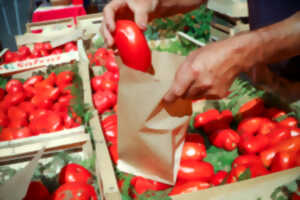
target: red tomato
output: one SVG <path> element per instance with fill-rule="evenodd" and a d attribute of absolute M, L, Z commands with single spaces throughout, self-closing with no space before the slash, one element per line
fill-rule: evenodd
<path fill-rule="evenodd" d="M 134 188 L 137 193 L 138 194 L 142 194 L 147 191 L 149 190 L 156 191 L 164 190 L 170 188 L 171 186 L 166 184 L 155 181 L 138 176 L 132 179 L 131 184 Z"/>
<path fill-rule="evenodd" d="M 116 28 L 114 36 L 115 43 L 119 51 L 121 57 L 124 63 L 129 67 L 142 71 L 146 72 L 151 66 L 151 53 L 146 40 L 142 32 L 134 22 L 127 20 L 118 20 L 116 23 Z"/>
<path fill-rule="evenodd" d="M 114 114 L 107 117 L 102 120 L 101 121 L 101 125 L 103 129 L 105 138 L 108 141 L 112 141 L 117 139 L 118 132 L 117 131 L 117 116 L 118 115 Z"/>
<path fill-rule="evenodd" d="M 300 149 L 300 136 L 297 136 L 283 141 L 261 152 L 260 151 L 260 156 L 263 163 L 266 167 L 269 167 L 277 152 L 287 151 L 291 151 L 298 152 Z"/>
<path fill-rule="evenodd" d="M 239 114 L 241 115 L 243 119 L 250 117 L 257 117 L 262 115 L 265 109 L 263 100 L 259 98 L 254 98 L 256 99 L 253 99 L 241 106 L 239 110 Z"/>
<path fill-rule="evenodd" d="M 41 55 L 40 51 L 34 50 L 33 50 L 31 55 L 28 57 L 31 59 L 33 59 L 41 57 Z"/>
<path fill-rule="evenodd" d="M 239 165 L 236 167 L 232 168 L 229 174 L 227 179 L 227 183 L 232 183 L 237 182 L 240 177 L 247 169 L 247 167 L 243 165 Z"/>
<path fill-rule="evenodd" d="M 25 111 L 18 107 L 14 106 L 13 106 L 9 108 L 8 111 L 8 118 L 12 121 L 18 119 L 27 120 L 27 113 Z"/>
<path fill-rule="evenodd" d="M 67 109 L 66 111 L 62 113 L 62 117 L 64 122 L 64 128 L 71 128 L 76 127 L 81 125 L 79 124 L 77 124 L 73 118 L 73 117 L 69 115 Z"/>
<path fill-rule="evenodd" d="M 68 107 L 64 104 L 66 103 L 56 102 L 54 105 L 53 103 L 52 110 L 56 112 L 66 113 L 66 115 L 69 115 L 67 114 L 68 112 Z M 64 124 L 65 122 L 66 123 L 65 121 L 65 120 L 68 121 L 69 120 L 71 120 L 67 117 L 65 118 L 67 119 L 65 119 L 64 119 Z M 68 127 L 66 125 L 66 124 L 65 125 L 66 127 L 67 129 Z M 64 117 L 64 115 L 62 115 L 63 119 Z"/>
<path fill-rule="evenodd" d="M 283 141 L 284 140 L 288 139 L 292 137 L 291 135 L 291 131 L 286 127 L 277 126 L 275 130 L 274 130 L 268 135 L 269 139 L 269 143 L 271 143 L 268 145 L 272 146 L 277 144 Z"/>
<path fill-rule="evenodd" d="M 59 114 L 52 111 L 48 111 L 43 114 L 38 115 L 40 116 L 33 117 L 35 118 L 31 121 L 29 126 L 33 133 L 34 134 L 48 133 L 58 131 L 63 129 L 63 122 L 61 117 Z"/>
<path fill-rule="evenodd" d="M 108 71 L 114 73 L 118 73 L 119 71 L 119 69 L 114 57 L 113 56 L 109 56 L 106 60 L 105 67 Z"/>
<path fill-rule="evenodd" d="M 258 129 L 258 134 L 266 135 L 272 132 L 276 127 L 276 123 L 268 119 L 263 118 L 261 126 L 259 130 Z"/>
<path fill-rule="evenodd" d="M 296 152 L 292 152 L 284 151 L 283 152 L 279 152 L 277 153 L 272 161 L 271 166 L 271 170 L 272 172 L 276 172 L 284 170 L 295 167 L 296 163 L 296 156 L 297 156 Z"/>
<path fill-rule="evenodd" d="M 69 42 L 65 44 L 64 49 L 65 52 L 77 51 L 78 50 L 76 44 L 73 43 L 73 42 Z"/>
<path fill-rule="evenodd" d="M 217 186 L 223 183 L 223 182 L 227 176 L 229 174 L 225 171 L 221 170 L 219 171 L 212 177 L 211 182 L 212 185 Z"/>
<path fill-rule="evenodd" d="M 275 108 L 270 108 L 266 110 L 266 112 L 265 116 L 273 120 L 274 120 L 287 114 L 285 111 Z"/>
<path fill-rule="evenodd" d="M 19 128 L 15 129 L 13 133 L 13 137 L 14 139 L 18 139 L 22 138 L 31 137 L 32 135 L 30 129 L 27 127 L 22 127 L 24 128 Z"/>
<path fill-rule="evenodd" d="M 66 95 L 62 96 L 60 96 L 57 102 L 61 103 L 67 106 L 71 105 L 70 104 L 71 99 L 72 99 L 75 97 L 69 94 Z"/>
<path fill-rule="evenodd" d="M 23 45 L 21 46 L 20 46 L 17 53 L 18 53 L 18 57 L 21 59 L 19 60 L 23 60 L 30 56 L 31 52 L 29 48 L 27 46 Z"/>
<path fill-rule="evenodd" d="M 13 134 L 13 130 L 15 129 L 11 128 L 4 128 L 1 130 L 0 137 L 0 141 L 7 141 L 12 140 L 14 139 Z"/>
<path fill-rule="evenodd" d="M 27 190 L 26 196 L 22 199 L 25 200 L 50 200 L 50 194 L 46 187 L 44 186 L 42 182 L 38 181 L 31 181 L 31 182 Z"/>
<path fill-rule="evenodd" d="M 1 110 L 0 111 L 0 127 L 4 128 L 8 126 L 9 120 L 6 114 Z"/>
<path fill-rule="evenodd" d="M 41 57 L 49 56 L 49 54 L 47 50 L 43 49 L 39 51 L 41 52 L 40 53 Z"/>
<path fill-rule="evenodd" d="M 39 75 L 34 75 L 36 76 L 33 76 L 26 80 L 23 85 L 24 87 L 25 88 L 29 86 L 33 86 L 37 83 L 43 80 L 44 79 L 43 76 Z"/>
<path fill-rule="evenodd" d="M 234 168 L 240 165 L 245 165 L 243 166 L 249 167 L 255 165 L 262 165 L 262 162 L 259 156 L 251 154 L 246 154 L 248 155 L 240 155 L 234 160 L 232 164 L 232 168 Z"/>
<path fill-rule="evenodd" d="M 117 98 L 115 94 L 110 91 L 97 91 L 97 92 L 93 94 L 93 102 L 95 106 L 99 113 L 100 114 L 101 114 L 107 110 L 113 107 L 117 102 Z"/>
<path fill-rule="evenodd" d="M 242 138 L 238 146 L 239 146 L 239 151 L 243 153 L 244 154 L 251 154 L 260 152 L 267 148 L 269 144 L 269 137 L 266 135 L 258 135 L 256 136 L 245 138 L 242 137 Z"/>
<path fill-rule="evenodd" d="M 44 47 L 43 43 L 38 43 L 40 42 L 34 44 L 34 51 L 40 51 L 44 49 Z"/>
<path fill-rule="evenodd" d="M 59 87 L 59 85 L 64 85 L 72 83 L 74 75 L 74 72 L 70 71 L 64 71 L 58 74 L 56 79 L 56 83 Z"/>
<path fill-rule="evenodd" d="M 3 100 L 3 99 L 5 95 L 5 90 L 2 88 L 0 88 L 0 101 Z"/>
<path fill-rule="evenodd" d="M 297 127 L 298 121 L 297 122 L 296 118 L 292 117 L 287 117 L 287 118 L 279 122 L 280 125 L 293 128 L 296 127 Z"/>
<path fill-rule="evenodd" d="M 198 133 L 187 133 L 185 137 L 185 140 L 188 142 L 192 142 L 204 144 L 204 140 L 203 136 Z"/>
<path fill-rule="evenodd" d="M 109 149 L 110 155 L 114 164 L 117 165 L 118 159 L 118 151 L 117 147 L 118 148 L 116 143 L 112 143 L 109 147 Z"/>
<path fill-rule="evenodd" d="M 43 45 L 43 49 L 48 51 L 52 50 L 52 46 L 50 42 L 44 42 Z"/>
<path fill-rule="evenodd" d="M 206 157 L 206 149 L 204 144 L 191 142 L 185 142 L 183 148 L 181 156 L 181 160 L 197 160 L 201 161 L 202 159 Z"/>
<path fill-rule="evenodd" d="M 36 94 L 33 98 L 32 96 L 31 103 L 36 107 L 42 109 L 49 109 L 53 106 L 53 102 L 51 100 L 43 98 L 43 97 L 37 94 L 37 96 Z"/>
<path fill-rule="evenodd" d="M 4 55 L 4 62 L 7 63 L 13 62 L 16 55 L 16 53 L 14 52 L 12 52 L 8 50 L 8 52 L 7 50 L 5 54 Z"/>
<path fill-rule="evenodd" d="M 228 151 L 231 151 L 235 149 L 240 141 L 240 136 L 234 130 L 230 129 L 221 129 L 212 133 L 209 137 L 212 144 L 219 148 L 223 148 Z"/>
<path fill-rule="evenodd" d="M 28 117 L 33 111 L 34 113 L 34 109 L 35 111 L 36 109 L 35 105 L 28 101 L 25 101 L 21 103 L 18 105 L 18 108 L 24 111 L 24 113 L 25 111 Z"/>
<path fill-rule="evenodd" d="M 206 182 L 200 181 L 191 181 L 183 184 L 175 185 L 172 190 L 168 195 L 171 196 L 183 194 L 194 192 L 201 190 L 206 189 L 210 187 L 210 184 Z"/>
<path fill-rule="evenodd" d="M 54 49 L 51 53 L 51 55 L 58 55 L 63 53 L 63 50 L 59 48 Z"/>
<path fill-rule="evenodd" d="M 178 173 L 178 179 L 187 181 L 194 180 L 209 181 L 212 177 L 214 174 L 214 170 L 213 166 L 209 163 L 207 162 L 190 160 L 186 160 L 181 162 L 180 167 Z"/>
<path fill-rule="evenodd" d="M 218 110 L 214 109 L 211 109 L 197 115 L 196 116 L 194 120 L 194 127 L 197 128 L 204 126 L 206 124 L 207 124 L 212 121 L 217 120 L 220 114 Z"/>
<path fill-rule="evenodd" d="M 100 76 L 94 76 L 91 81 L 92 89 L 95 91 L 101 90 L 103 88 L 101 87 L 103 80 L 103 76 L 99 75 Z"/>
<path fill-rule="evenodd" d="M 71 163 L 64 166 L 61 170 L 59 174 L 59 182 L 61 185 L 67 183 L 76 182 L 80 182 L 90 184 L 92 184 L 93 180 L 92 179 L 92 175 L 87 169 L 80 165 L 75 163 Z"/>
<path fill-rule="evenodd" d="M 78 183 L 75 182 L 71 183 L 67 183 L 62 185 L 56 190 L 52 196 L 52 200 L 67 200 L 65 199 L 72 200 L 97 200 L 97 195 L 93 187 L 93 186 L 90 185 L 86 183 Z"/>
<path fill-rule="evenodd" d="M 264 119 L 266 119 L 267 118 L 255 117 L 250 117 L 252 118 L 248 118 L 241 121 L 238 126 L 237 131 L 240 135 L 246 133 L 253 134 L 257 132 L 260 128 Z"/>
<path fill-rule="evenodd" d="M 36 118 L 37 118 L 42 115 L 44 115 L 49 111 L 45 109 L 38 109 L 40 108 L 36 109 L 30 114 L 28 119 L 30 120 L 28 121 L 31 121 Z"/>
<path fill-rule="evenodd" d="M 15 79 L 11 79 L 11 80 L 7 82 L 6 86 L 6 90 L 9 94 L 13 94 L 19 92 L 23 92 L 23 86 L 21 82 L 21 81 Z"/>
<path fill-rule="evenodd" d="M 222 121 L 223 121 L 228 124 L 230 124 L 231 123 L 233 119 L 233 115 L 231 111 L 229 110 L 224 110 L 220 113 L 221 115 Z"/>
<path fill-rule="evenodd" d="M 100 48 L 95 52 L 93 62 L 96 62 L 94 63 L 98 66 L 104 66 L 106 63 L 107 58 L 110 56 L 107 50 L 108 49 L 102 48 Z"/>

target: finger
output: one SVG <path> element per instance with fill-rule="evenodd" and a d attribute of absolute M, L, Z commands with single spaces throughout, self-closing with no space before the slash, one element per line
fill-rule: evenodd
<path fill-rule="evenodd" d="M 173 82 L 171 87 L 164 97 L 164 100 L 167 102 L 171 102 L 175 101 L 178 97 L 182 96 L 188 89 L 192 83 L 194 79 L 193 75 L 191 70 L 189 70 L 188 65 L 190 65 L 190 62 L 185 62 L 178 70 L 176 73 L 175 78 Z"/>
<path fill-rule="evenodd" d="M 113 0 L 104 8 L 103 12 L 104 22 L 108 28 L 110 32 L 113 32 L 115 29 L 115 14 L 117 10 L 123 6 L 124 6 L 124 4 L 123 0 Z"/>
<path fill-rule="evenodd" d="M 114 41 L 112 36 L 110 32 L 108 30 L 105 24 L 102 24 L 101 29 L 103 31 L 101 31 L 104 37 L 105 42 L 109 47 L 113 45 Z"/>
<path fill-rule="evenodd" d="M 134 10 L 134 16 L 136 24 L 143 30 L 146 30 L 147 26 L 148 18 L 148 13 L 145 11 L 136 10 L 135 12 Z"/>

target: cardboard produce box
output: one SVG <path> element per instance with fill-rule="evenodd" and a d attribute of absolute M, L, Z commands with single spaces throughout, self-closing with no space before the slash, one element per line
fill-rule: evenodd
<path fill-rule="evenodd" d="M 57 132 L 53 132 L 49 134 L 41 134 L 37 136 L 8 141 L 0 142 L 0 162 L 4 162 L 17 159 L 21 157 L 31 156 L 33 153 L 37 152 L 40 148 L 44 147 L 46 151 L 57 151 L 57 150 L 73 148 L 79 145 L 79 146 L 87 142 L 90 137 L 82 123 L 82 125 L 75 128 L 65 129 Z M 84 103 L 88 103 L 88 97 L 90 96 L 89 81 L 88 77 L 85 76 L 88 74 L 88 64 L 81 59 L 80 58 L 78 63 L 77 61 L 78 73 L 81 78 L 82 89 L 83 95 L 82 99 Z M 31 77 L 33 73 L 40 71 L 46 71 L 48 67 L 43 67 L 41 68 L 15 74 L 11 77 L 25 79 Z M 79 42 L 79 52 L 82 52 L 83 44 Z"/>

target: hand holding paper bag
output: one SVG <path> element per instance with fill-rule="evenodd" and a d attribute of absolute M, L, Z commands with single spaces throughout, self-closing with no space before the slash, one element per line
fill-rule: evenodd
<path fill-rule="evenodd" d="M 175 184 L 184 138 L 188 124 L 188 120 L 192 110 L 190 101 L 178 100 L 173 104 L 167 105 L 162 102 L 163 97 L 171 85 L 178 67 L 183 62 L 184 57 L 164 52 L 152 52 L 152 62 L 155 74 L 153 75 L 134 70 L 125 66 L 119 62 L 120 70 L 120 77 L 118 97 L 118 126 L 119 134 L 118 149 L 119 155 L 118 168 L 123 171 L 169 184 Z"/>

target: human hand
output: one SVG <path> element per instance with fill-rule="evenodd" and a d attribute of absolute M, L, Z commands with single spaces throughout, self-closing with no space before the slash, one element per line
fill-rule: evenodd
<path fill-rule="evenodd" d="M 172 102 L 180 97 L 187 98 L 198 98 L 202 97 L 211 98 L 220 98 L 224 97 L 228 94 L 228 90 L 235 78 L 239 73 L 248 69 L 248 65 L 245 58 L 248 56 L 248 51 L 242 51 L 240 47 L 239 39 L 224 40 L 226 41 L 217 42 L 196 50 L 189 54 L 186 59 L 181 65 L 177 71 L 172 86 L 164 97 L 165 102 Z"/>
<path fill-rule="evenodd" d="M 102 34 L 104 37 L 105 41 L 108 46 L 112 46 L 114 42 L 113 38 L 111 33 L 115 30 L 115 23 L 117 11 L 122 8 L 128 7 L 133 13 L 134 15 L 134 20 L 139 27 L 143 30 L 145 30 L 147 25 L 148 19 L 148 14 L 153 11 L 154 11 L 157 5 L 159 0 L 113 0 L 108 4 L 106 5 L 103 11 L 103 17 L 104 17 L 102 25 L 100 30 Z"/>

